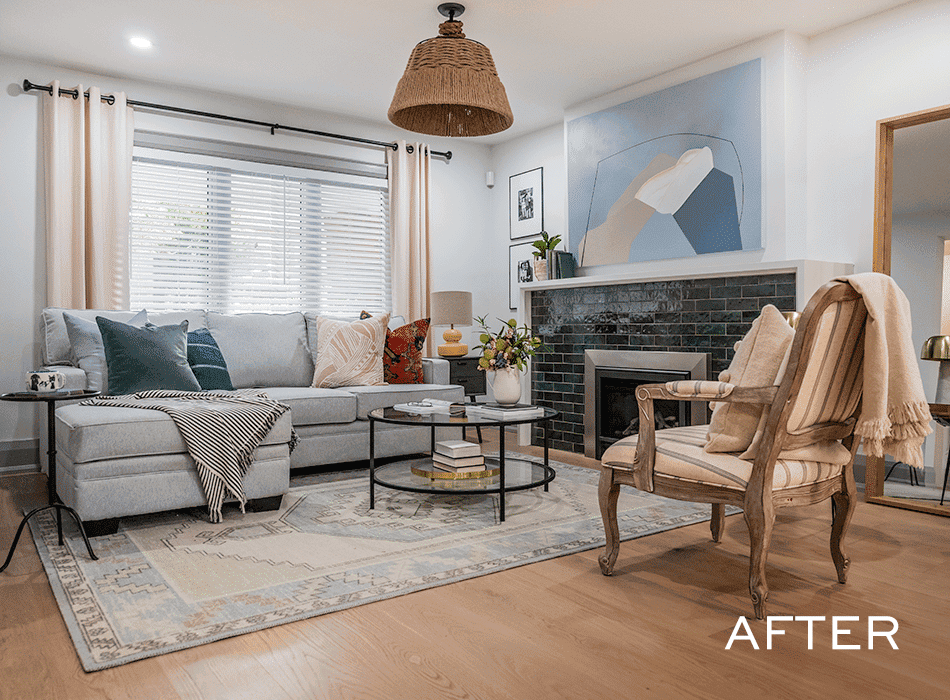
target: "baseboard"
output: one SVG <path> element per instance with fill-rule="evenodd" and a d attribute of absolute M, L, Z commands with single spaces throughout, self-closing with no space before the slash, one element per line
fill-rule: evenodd
<path fill-rule="evenodd" d="M 40 471 L 39 460 L 39 445 L 37 440 L 28 439 L 10 440 L 0 441 L 0 474 L 27 472 Z"/>

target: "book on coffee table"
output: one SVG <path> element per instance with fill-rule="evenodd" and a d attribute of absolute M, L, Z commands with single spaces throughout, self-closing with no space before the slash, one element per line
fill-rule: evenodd
<path fill-rule="evenodd" d="M 432 456 L 433 463 L 435 467 L 448 471 L 480 471 L 484 469 L 485 459 L 483 455 L 453 458 L 436 452 Z"/>
<path fill-rule="evenodd" d="M 540 417 L 544 416 L 544 407 L 522 404 L 518 404 L 511 406 L 505 406 L 495 403 L 485 403 L 483 404 L 470 405 L 467 410 L 467 415 L 475 417 L 480 417 L 493 420 L 513 420 Z"/>
<path fill-rule="evenodd" d="M 456 458 L 477 456 L 481 454 L 481 448 L 478 444 L 462 440 L 446 440 L 435 443 L 435 451 L 440 454 L 450 457 Z"/>

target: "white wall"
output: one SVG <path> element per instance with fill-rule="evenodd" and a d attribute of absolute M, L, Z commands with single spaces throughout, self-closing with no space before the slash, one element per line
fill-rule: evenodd
<path fill-rule="evenodd" d="M 807 205 L 808 255 L 855 262 L 857 272 L 872 270 L 875 125 L 877 121 L 950 103 L 950 4 L 944 0 L 911 3 L 817 37 L 810 42 L 807 69 Z"/>
<path fill-rule="evenodd" d="M 489 230 L 490 191 L 485 187 L 484 173 L 489 167 L 489 147 L 459 140 L 423 139 L 389 125 L 285 106 L 143 82 L 122 80 L 0 56 L 0 172 L 0 287 L 2 330 L 0 337 L 0 391 L 19 390 L 26 372 L 38 365 L 39 313 L 45 305 L 46 282 L 43 177 L 41 161 L 40 122 L 42 93 L 23 94 L 20 86 L 25 78 L 42 85 L 58 78 L 64 87 L 97 85 L 106 93 L 122 89 L 130 98 L 386 141 L 404 138 L 408 141 L 426 140 L 436 150 L 453 152 L 451 163 L 433 157 L 432 170 L 431 238 L 433 289 L 481 290 L 494 269 L 493 259 L 484 253 Z M 264 145 L 294 150 L 330 152 L 342 156 L 383 162 L 383 150 L 282 133 L 271 137 L 269 130 L 136 112 L 136 127 Z M 30 404 L 0 403 L 0 447 L 36 438 L 45 421 Z"/>

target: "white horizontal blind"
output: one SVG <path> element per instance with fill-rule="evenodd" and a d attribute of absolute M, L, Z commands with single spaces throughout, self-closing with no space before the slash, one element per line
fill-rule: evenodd
<path fill-rule="evenodd" d="M 169 154 L 153 158 L 151 149 L 137 149 L 133 159 L 130 240 L 130 307 L 161 311 L 201 308 L 229 313 L 306 310 L 333 317 L 356 318 L 363 309 L 376 313 L 391 309 L 391 287 L 388 186 L 372 179 L 336 176 L 318 177 L 310 170 L 234 161 L 239 167 L 222 167 L 220 158 L 190 158 Z"/>

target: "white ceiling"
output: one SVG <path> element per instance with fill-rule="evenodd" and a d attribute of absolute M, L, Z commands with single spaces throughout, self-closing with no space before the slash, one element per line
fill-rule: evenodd
<path fill-rule="evenodd" d="M 394 89 L 414 44 L 437 34 L 439 0 L 115 0 L 0 0 L 0 53 L 108 75 L 200 88 L 385 122 Z M 515 115 L 515 126 L 501 134 L 480 138 L 484 143 L 497 143 L 560 121 L 565 108 L 782 29 L 810 36 L 902 4 L 902 0 L 519 0 L 469 0 L 462 20 L 467 36 L 489 46 Z M 148 36 L 156 45 L 148 52 L 132 49 L 127 39 L 134 34 Z M 36 81 L 50 76 L 22 76 Z"/>

